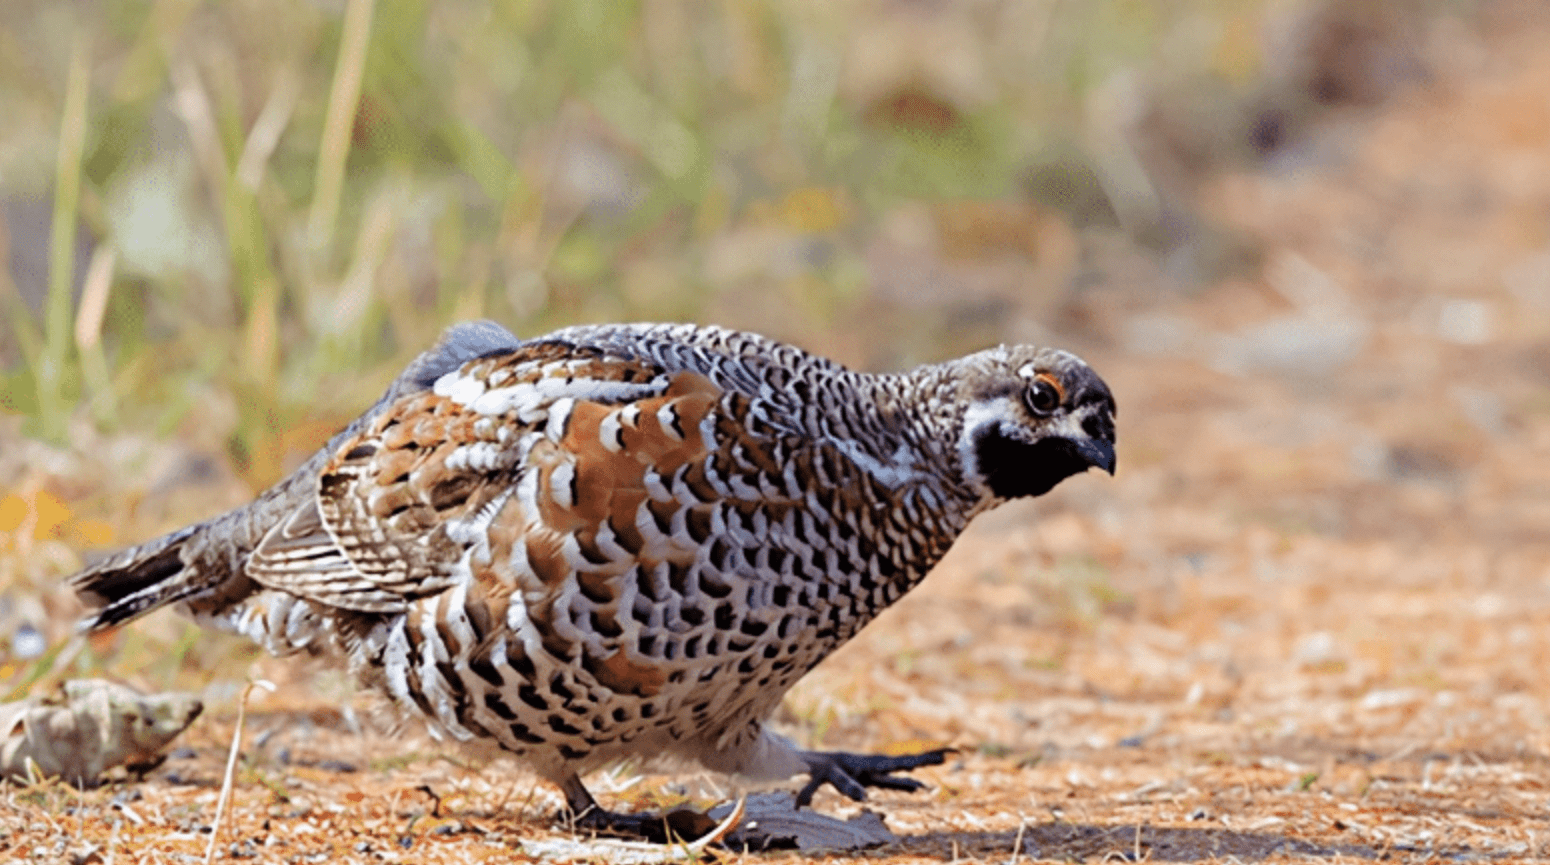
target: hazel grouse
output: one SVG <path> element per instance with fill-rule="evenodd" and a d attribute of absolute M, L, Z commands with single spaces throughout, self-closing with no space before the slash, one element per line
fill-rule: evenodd
<path fill-rule="evenodd" d="M 96 610 L 82 625 L 90 631 L 114 626 L 173 602 L 198 620 L 243 633 L 274 653 L 317 652 L 346 660 L 358 680 L 380 689 L 442 736 L 508 750 L 563 790 L 570 811 L 584 826 L 637 831 L 646 818 L 603 811 L 581 783 L 580 774 L 621 757 L 671 754 L 757 781 L 809 775 L 799 806 L 824 782 L 857 800 L 869 786 L 911 790 L 921 784 L 896 772 L 942 761 L 942 751 L 899 757 L 804 751 L 766 729 L 765 722 L 792 684 L 922 579 L 975 515 L 1010 499 L 1040 495 L 1090 466 L 1114 472 L 1115 402 L 1104 382 L 1075 355 L 1052 349 L 1008 345 L 897 375 L 864 374 L 759 335 L 691 325 L 580 326 L 524 341 L 488 321 L 454 326 L 391 385 L 381 400 L 287 478 L 244 507 L 123 552 L 73 577 L 72 584 Z"/>

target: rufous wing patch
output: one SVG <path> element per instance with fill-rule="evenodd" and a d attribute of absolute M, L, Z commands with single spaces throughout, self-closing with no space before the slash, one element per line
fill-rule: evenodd
<path fill-rule="evenodd" d="M 531 527 L 525 540 L 527 562 L 533 573 L 543 585 L 552 587 L 561 584 L 572 572 L 563 552 L 563 535 L 541 524 Z"/>
<path fill-rule="evenodd" d="M 562 601 L 571 585 L 580 596 L 563 604 L 588 604 L 591 625 L 606 642 L 587 656 L 586 664 L 602 685 L 623 693 L 654 695 L 666 679 L 659 669 L 632 660 L 616 648 L 608 657 L 599 657 L 620 633 L 618 601 L 624 590 L 619 583 L 649 544 L 637 522 L 643 504 L 662 504 L 672 512 L 679 504 L 649 502 L 645 480 L 648 471 L 669 477 L 685 464 L 702 463 L 709 457 L 700 428 L 723 394 L 707 377 L 694 373 L 677 373 L 659 395 L 620 404 L 578 399 L 571 405 L 558 440 L 545 436 L 534 443 L 528 453 L 526 470 L 533 473 L 535 516 L 507 504 L 491 527 L 492 548 L 507 543 L 522 543 L 528 567 L 543 589 L 527 596 L 530 617 L 550 652 L 572 651 L 553 616 L 562 615 Z M 506 526 L 507 521 L 538 517 L 519 527 Z"/>
<path fill-rule="evenodd" d="M 557 445 L 536 444 L 529 461 L 542 472 L 537 489 L 545 491 L 560 461 L 568 461 L 574 470 L 572 500 L 566 505 L 546 495 L 540 509 L 543 522 L 557 531 L 577 533 L 583 549 L 591 549 L 605 523 L 614 535 L 616 543 L 634 553 L 645 543 L 634 523 L 640 507 L 647 499 L 644 478 L 649 470 L 667 477 L 687 462 L 702 461 L 708 455 L 699 427 L 722 393 L 705 375 L 683 372 L 675 375 L 661 395 L 620 406 L 580 400 L 572 408 L 565 434 Z"/>
<path fill-rule="evenodd" d="M 588 659 L 588 667 L 599 683 L 618 693 L 647 697 L 656 696 L 666 681 L 666 673 L 658 666 L 631 660 L 623 649 L 619 649 L 609 656 L 600 660 Z"/>

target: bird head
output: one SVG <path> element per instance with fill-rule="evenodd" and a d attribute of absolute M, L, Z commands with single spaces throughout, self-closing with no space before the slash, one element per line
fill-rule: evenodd
<path fill-rule="evenodd" d="M 1068 352 L 1024 346 L 1002 347 L 966 358 L 971 371 L 960 379 L 960 398 L 965 406 L 958 446 L 966 481 L 988 500 L 1003 500 L 1045 494 L 1066 478 L 1093 467 L 1115 473 L 1115 401 L 1107 385 L 1082 360 Z"/>

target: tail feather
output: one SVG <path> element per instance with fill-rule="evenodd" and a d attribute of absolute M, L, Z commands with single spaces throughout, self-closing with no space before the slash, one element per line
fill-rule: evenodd
<path fill-rule="evenodd" d="M 187 556 L 189 542 L 203 526 L 196 524 L 142 545 L 124 551 L 72 577 L 69 582 L 83 601 L 99 609 L 80 623 L 79 630 L 91 632 L 122 624 L 164 606 L 178 601 L 209 587 L 205 581 L 196 581 Z"/>

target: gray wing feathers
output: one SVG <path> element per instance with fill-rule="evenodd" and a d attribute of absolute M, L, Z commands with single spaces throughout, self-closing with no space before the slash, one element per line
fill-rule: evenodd
<path fill-rule="evenodd" d="M 344 442 L 354 437 L 380 414 L 387 406 L 405 395 L 429 389 L 439 377 L 458 368 L 467 361 L 490 354 L 513 350 L 522 342 L 499 324 L 485 320 L 457 324 L 446 329 L 435 346 L 419 355 L 390 385 L 377 402 L 343 430 L 336 434 L 300 468 L 267 492 L 251 508 L 278 497 L 294 503 L 306 495 L 315 495 L 316 481 L 323 466 Z"/>
<path fill-rule="evenodd" d="M 377 586 L 356 567 L 323 524 L 315 502 L 308 502 L 272 528 L 249 557 L 246 569 L 248 576 L 263 586 L 326 604 L 364 612 L 391 612 L 401 610 L 407 605 L 404 595 Z"/>
<path fill-rule="evenodd" d="M 430 388 L 437 378 L 475 358 L 518 348 L 522 342 L 504 328 L 490 321 L 473 321 L 447 328 L 435 346 L 418 356 L 388 388 L 379 401 L 329 441 L 294 472 L 242 508 L 122 552 L 72 578 L 71 584 L 86 602 L 100 609 L 82 623 L 86 631 L 122 623 L 165 605 L 185 600 L 202 612 L 214 614 L 245 596 L 244 579 L 338 606 L 365 611 L 386 612 L 404 608 L 407 598 L 389 581 L 371 579 L 361 573 L 323 525 L 316 506 L 319 473 L 335 450 L 370 424 L 387 406 L 401 397 Z"/>
<path fill-rule="evenodd" d="M 292 512 L 285 520 L 273 527 L 247 560 L 246 574 L 263 586 L 332 606 L 364 612 L 387 613 L 403 611 L 413 599 L 442 590 L 451 584 L 447 565 L 412 542 L 407 549 L 390 544 L 383 539 L 362 537 L 343 526 L 330 530 L 333 520 L 326 521 L 315 499 Z"/>
<path fill-rule="evenodd" d="M 378 415 L 382 409 L 402 396 L 430 388 L 439 377 L 478 357 L 513 350 L 522 343 L 498 323 L 481 320 L 449 327 L 435 346 L 418 356 L 389 387 L 377 404 L 320 451 L 302 471 L 309 483 L 304 501 L 272 526 L 247 561 L 246 573 L 261 585 L 331 605 L 364 612 L 393 612 L 403 610 L 413 595 L 445 587 L 445 575 L 411 573 L 409 560 L 415 551 L 378 550 L 373 538 L 363 537 L 351 527 L 370 525 L 346 503 L 331 502 L 327 520 L 318 498 L 316 479 L 328 457 Z"/>
<path fill-rule="evenodd" d="M 486 319 L 456 325 L 445 330 L 437 344 L 417 357 L 395 381 L 384 396 L 383 401 L 390 401 L 407 392 L 429 389 L 439 377 L 458 368 L 468 361 L 490 354 L 512 350 L 520 346 L 520 340 L 500 325 Z"/>

